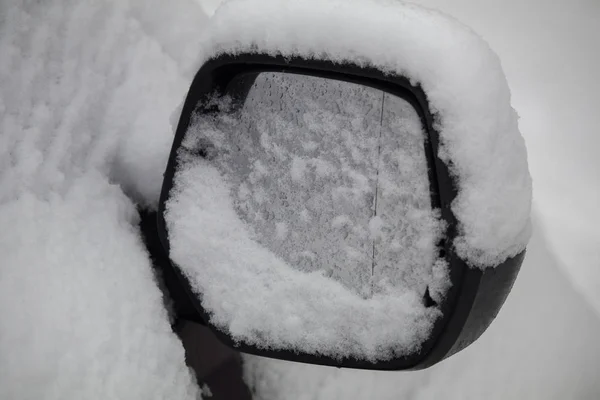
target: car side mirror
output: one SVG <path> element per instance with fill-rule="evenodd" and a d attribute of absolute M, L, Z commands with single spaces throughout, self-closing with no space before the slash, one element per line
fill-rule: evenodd
<path fill-rule="evenodd" d="M 468 145 L 452 143 L 445 124 L 469 125 L 470 121 L 446 121 L 434 95 L 409 76 L 379 66 L 300 54 L 275 54 L 250 47 L 245 51 L 221 51 L 208 59 L 197 72 L 184 104 L 165 174 L 157 221 L 158 236 L 166 255 L 167 283 L 182 317 L 204 322 L 226 344 L 244 352 L 281 359 L 342 367 L 388 370 L 424 369 L 468 346 L 484 332 L 503 305 L 524 259 L 526 239 L 488 236 L 479 247 L 481 230 L 502 229 L 501 216 L 492 215 L 488 223 L 472 217 L 461 203 L 474 180 L 469 166 L 459 158 Z M 500 201 L 512 202 L 501 195 L 491 200 L 470 197 L 473 214 Z M 528 171 L 524 181 L 516 184 L 527 191 Z M 515 201 L 530 201 L 527 193 Z M 485 136 L 459 140 L 487 140 Z"/>

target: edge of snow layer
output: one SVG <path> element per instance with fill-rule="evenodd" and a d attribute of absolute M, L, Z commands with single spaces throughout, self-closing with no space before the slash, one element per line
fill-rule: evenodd
<path fill-rule="evenodd" d="M 485 41 L 464 25 L 441 13 L 411 4 L 385 0 L 309 0 L 305 1 L 283 0 L 233 0 L 224 3 L 216 12 L 206 29 L 198 65 L 223 53 L 256 52 L 313 58 L 324 58 L 337 62 L 351 62 L 361 65 L 371 65 L 387 73 L 403 75 L 422 87 L 427 95 L 430 107 L 435 116 L 441 142 L 439 156 L 450 165 L 451 172 L 458 181 L 459 192 L 451 208 L 460 222 L 458 235 L 454 242 L 458 255 L 472 266 L 483 268 L 497 265 L 523 251 L 531 235 L 530 217 L 532 184 L 528 168 L 525 144 L 518 128 L 518 117 L 510 103 L 510 92 L 498 58 Z"/>

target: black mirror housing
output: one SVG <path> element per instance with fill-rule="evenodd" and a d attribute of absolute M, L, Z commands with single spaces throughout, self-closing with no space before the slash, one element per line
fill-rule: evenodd
<path fill-rule="evenodd" d="M 161 263 L 165 272 L 168 289 L 174 296 L 181 317 L 206 323 L 224 343 L 243 352 L 287 360 L 342 367 L 382 370 L 415 370 L 429 367 L 463 349 L 476 340 L 487 328 L 496 316 L 512 287 L 524 258 L 524 251 L 493 268 L 481 269 L 472 267 L 458 255 L 453 244 L 460 228 L 460 222 L 451 208 L 458 191 L 458 185 L 447 164 L 439 158 L 440 137 L 436 129 L 435 116 L 431 110 L 427 95 L 419 85 L 402 76 L 394 75 L 371 66 L 363 66 L 350 63 L 340 64 L 324 59 L 312 59 L 255 53 L 223 54 L 207 61 L 196 74 L 184 104 L 166 169 L 157 218 L 157 235 L 164 250 L 165 260 L 169 259 L 170 248 L 168 227 L 164 217 L 166 204 L 170 196 L 177 167 L 177 152 L 195 113 L 211 112 L 202 106 L 213 94 L 228 95 L 243 102 L 257 75 L 263 72 L 279 72 L 306 75 L 350 82 L 378 89 L 404 99 L 413 106 L 419 117 L 426 133 L 425 149 L 432 206 L 441 210 L 441 216 L 447 227 L 444 243 L 440 244 L 440 256 L 446 260 L 449 266 L 451 286 L 441 306 L 442 317 L 437 319 L 430 336 L 415 353 L 385 361 L 376 361 L 351 358 L 336 358 L 322 355 L 299 352 L 295 349 L 266 349 L 256 345 L 235 340 L 229 333 L 211 324 L 210 311 L 205 308 L 186 277 L 173 261 Z"/>

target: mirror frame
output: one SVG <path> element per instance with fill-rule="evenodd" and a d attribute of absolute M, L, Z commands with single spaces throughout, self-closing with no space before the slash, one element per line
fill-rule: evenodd
<path fill-rule="evenodd" d="M 156 232 L 162 248 L 150 252 L 158 253 L 167 288 L 173 298 L 178 317 L 206 324 L 224 344 L 243 352 L 277 359 L 340 367 L 377 370 L 417 370 L 430 367 L 473 343 L 487 328 L 500 310 L 514 283 L 525 255 L 525 251 L 497 266 L 483 270 L 470 267 L 456 254 L 452 246 L 459 224 L 451 209 L 451 204 L 457 193 L 457 185 L 450 173 L 448 166 L 438 158 L 439 135 L 435 128 L 435 117 L 430 110 L 426 94 L 419 85 L 413 85 L 406 77 L 390 74 L 373 67 L 346 63 L 342 64 L 320 59 L 249 53 L 235 54 L 223 54 L 207 61 L 197 73 L 191 85 L 182 110 L 165 173 L 156 222 Z M 352 358 L 336 359 L 322 355 L 303 353 L 292 350 L 271 350 L 236 341 L 209 322 L 209 312 L 204 309 L 186 277 L 169 258 L 168 232 L 164 217 L 165 205 L 169 198 L 177 165 L 177 153 L 194 113 L 208 110 L 198 109 L 198 104 L 215 93 L 233 95 L 234 99 L 245 99 L 256 77 L 260 72 L 277 72 L 307 75 L 350 82 L 372 87 L 402 98 L 411 104 L 418 114 L 426 134 L 425 149 L 429 172 L 432 207 L 441 209 L 441 215 L 448 227 L 445 240 L 441 245 L 440 255 L 448 261 L 452 285 L 440 307 L 443 314 L 435 323 L 431 335 L 415 353 L 385 361 L 374 362 Z"/>

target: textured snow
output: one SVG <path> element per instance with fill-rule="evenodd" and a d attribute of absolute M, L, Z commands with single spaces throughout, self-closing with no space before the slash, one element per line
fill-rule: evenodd
<path fill-rule="evenodd" d="M 123 192 L 148 205 L 156 202 L 171 135 L 168 117 L 189 84 L 180 76 L 176 62 L 162 51 L 160 46 L 145 34 L 143 24 L 131 16 L 137 8 L 126 2 L 115 4 L 91 1 L 13 2 L 0 4 L 0 199 L 0 398 L 8 400 L 33 399 L 196 399 L 200 395 L 194 376 L 184 362 L 184 348 L 172 330 L 137 224 L 139 219 L 133 202 Z"/>
<path fill-rule="evenodd" d="M 245 379 L 254 391 L 256 400 L 330 400 L 363 399 L 393 400 L 400 399 L 425 400 L 441 399 L 456 400 L 481 400 L 532 399 L 536 400 L 597 399 L 600 394 L 597 372 L 600 367 L 600 347 L 595 344 L 600 330 L 600 322 L 593 310 L 565 279 L 540 230 L 536 223 L 524 267 L 507 302 L 494 322 L 482 337 L 468 348 L 428 370 L 408 372 L 378 372 L 332 368 L 294 363 L 245 355 Z M 543 276 L 543 285 L 538 281 Z"/>
<path fill-rule="evenodd" d="M 542 216 L 540 223 L 547 235 L 550 249 L 557 256 L 566 275 L 594 306 L 600 316 L 600 231 L 597 227 L 600 216 L 600 161 L 597 150 L 600 146 L 600 136 L 595 133 L 600 125 L 599 101 L 600 79 L 596 78 L 600 63 L 597 40 L 600 35 L 600 2 L 591 0 L 577 0 L 569 2 L 524 1 L 512 0 L 501 1 L 491 0 L 478 1 L 462 0 L 451 2 L 436 0 L 419 1 L 451 13 L 481 33 L 499 55 L 511 86 L 513 103 L 520 116 L 519 124 L 528 146 L 530 170 L 534 178 L 534 204 Z"/>
<path fill-rule="evenodd" d="M 382 360 L 416 350 L 426 338 L 440 310 L 426 305 L 423 299 L 427 291 L 439 303 L 449 285 L 445 263 L 437 256 L 444 226 L 431 206 L 423 132 L 416 111 L 406 101 L 360 85 L 299 75 L 264 73 L 257 78 L 242 110 L 232 113 L 229 101 L 220 101 L 221 113 L 196 116 L 188 130 L 179 153 L 178 170 L 164 216 L 168 226 L 171 257 L 189 278 L 211 315 L 211 321 L 236 339 L 270 348 L 292 348 L 312 353 Z M 304 143 L 319 141 L 319 147 L 304 150 Z M 208 163 L 198 159 L 199 152 L 205 152 Z"/>
<path fill-rule="evenodd" d="M 451 207 L 460 222 L 459 234 L 454 243 L 459 255 L 472 265 L 483 268 L 496 265 L 523 250 L 530 236 L 531 181 L 524 142 L 518 129 L 516 112 L 511 107 L 509 89 L 498 58 L 481 38 L 459 22 L 436 11 L 397 1 L 375 0 L 341 0 L 313 1 L 275 0 L 233 0 L 224 3 L 216 12 L 205 32 L 204 47 L 198 65 L 209 58 L 222 53 L 258 52 L 288 56 L 324 57 L 337 62 L 351 61 L 360 65 L 372 65 L 389 73 L 401 74 L 421 85 L 427 94 L 430 107 L 435 114 L 442 145 L 439 155 L 451 165 L 451 171 L 458 180 L 459 192 Z"/>

